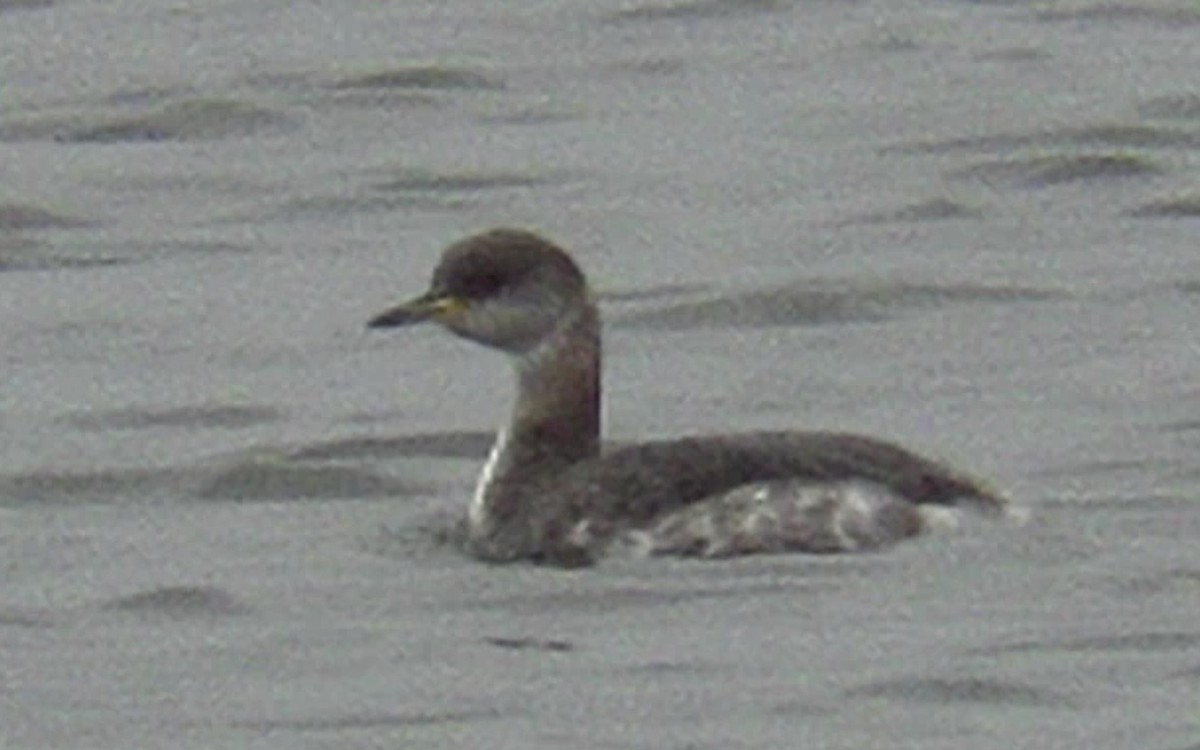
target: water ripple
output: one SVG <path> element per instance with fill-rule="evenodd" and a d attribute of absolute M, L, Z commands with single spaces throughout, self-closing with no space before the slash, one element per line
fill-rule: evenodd
<path fill-rule="evenodd" d="M 1070 702 L 1056 693 L 1018 683 L 981 678 L 948 679 L 926 678 L 902 678 L 894 680 L 871 683 L 845 691 L 848 697 L 887 698 L 906 702 L 929 703 L 980 703 L 992 705 L 1024 706 L 1041 708 L 1070 706 Z"/>
<path fill-rule="evenodd" d="M 101 609 L 136 614 L 142 616 L 164 616 L 172 618 L 190 618 L 238 615 L 249 613 L 252 609 L 225 590 L 208 586 L 191 586 L 181 585 L 155 588 L 115 598 L 103 604 Z"/>
<path fill-rule="evenodd" d="M 685 330 L 693 328 L 811 326 L 888 320 L 908 311 L 932 309 L 954 304 L 1000 303 L 1044 301 L 1062 298 L 1064 293 L 1053 290 L 1011 286 L 990 286 L 971 284 L 895 283 L 863 283 L 818 281 L 804 281 L 791 286 L 757 291 L 715 299 L 683 303 L 667 307 L 627 314 L 613 321 L 619 327 L 665 330 Z"/>

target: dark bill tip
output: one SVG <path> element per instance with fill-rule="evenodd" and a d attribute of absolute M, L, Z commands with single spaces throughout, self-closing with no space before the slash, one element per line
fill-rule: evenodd
<path fill-rule="evenodd" d="M 368 328 L 387 328 L 404 326 L 420 322 L 427 319 L 430 315 L 427 311 L 409 302 L 389 309 L 371 318 L 367 324 Z"/>
<path fill-rule="evenodd" d="M 452 297 L 438 296 L 427 294 L 389 309 L 373 317 L 367 324 L 368 328 L 386 328 L 406 326 L 419 323 L 451 312 L 461 304 Z"/>

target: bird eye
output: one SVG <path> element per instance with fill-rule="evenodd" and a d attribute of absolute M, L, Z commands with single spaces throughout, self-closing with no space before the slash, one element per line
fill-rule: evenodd
<path fill-rule="evenodd" d="M 493 273 L 476 273 L 462 280 L 462 292 L 467 298 L 480 299 L 495 295 L 500 289 L 503 284 L 501 277 Z"/>

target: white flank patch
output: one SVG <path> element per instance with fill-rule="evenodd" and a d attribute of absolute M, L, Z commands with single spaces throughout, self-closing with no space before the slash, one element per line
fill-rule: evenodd
<path fill-rule="evenodd" d="M 507 430 L 501 429 L 498 434 L 479 476 L 477 483 L 468 511 L 468 527 L 474 533 L 487 533 L 492 524 L 486 500 L 488 489 L 493 481 L 507 446 L 508 436 Z"/>
<path fill-rule="evenodd" d="M 867 526 L 873 516 L 873 505 L 862 493 L 866 491 L 855 482 L 838 484 L 828 491 L 832 494 L 832 500 L 835 504 L 835 509 L 830 518 L 830 529 L 837 540 L 841 550 L 848 551 L 855 551 L 861 546 L 855 536 L 847 530 L 847 525 Z M 818 493 L 825 494 L 824 488 L 817 488 Z"/>
<path fill-rule="evenodd" d="M 566 538 L 570 544 L 577 547 L 586 548 L 590 546 L 594 541 L 593 537 L 592 520 L 585 518 L 575 524 Z"/>
<path fill-rule="evenodd" d="M 646 558 L 652 556 L 658 548 L 653 532 L 643 529 L 625 529 L 615 536 L 609 551 L 618 553 L 625 557 L 636 558 Z"/>
<path fill-rule="evenodd" d="M 930 504 L 924 504 L 917 506 L 923 530 L 932 532 L 955 531 L 959 529 L 962 519 L 961 511 L 953 507 Z"/>

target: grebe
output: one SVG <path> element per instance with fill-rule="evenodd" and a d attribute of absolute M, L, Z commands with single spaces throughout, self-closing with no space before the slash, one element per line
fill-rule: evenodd
<path fill-rule="evenodd" d="M 433 321 L 459 336 L 510 355 L 517 375 L 517 396 L 509 425 L 500 430 L 477 484 L 465 521 L 466 547 L 471 554 L 494 563 L 528 559 L 563 566 L 590 564 L 615 543 L 635 545 L 647 553 L 719 557 L 763 552 L 833 552 L 880 548 L 919 533 L 928 525 L 929 509 L 964 502 L 998 515 L 1008 503 L 976 480 L 888 442 L 854 434 L 817 431 L 758 432 L 696 436 L 634 444 L 601 454 L 600 438 L 601 362 L 600 318 L 582 271 L 565 251 L 533 232 L 497 228 L 456 242 L 445 250 L 425 294 L 373 317 L 368 326 L 380 329 Z"/>

